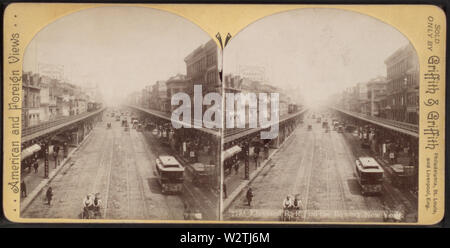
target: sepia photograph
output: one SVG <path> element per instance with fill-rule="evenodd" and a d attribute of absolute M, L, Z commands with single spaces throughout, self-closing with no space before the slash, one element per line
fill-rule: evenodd
<path fill-rule="evenodd" d="M 218 76 L 221 65 L 220 51 L 214 40 L 198 26 L 184 18 L 166 11 L 139 7 L 112 6 L 91 8 L 64 16 L 49 24 L 37 33 L 26 48 L 23 64 L 22 89 L 21 190 L 20 217 L 25 218 L 141 220 L 218 220 L 220 195 L 220 158 L 221 152 L 220 127 L 184 128 L 198 121 L 196 114 L 192 120 L 183 118 L 172 122 L 172 112 L 178 108 L 178 103 L 173 104 L 174 94 L 188 100 L 195 98 L 193 94 L 220 94 L 222 87 Z M 194 84 L 202 90 L 194 92 Z"/>
<path fill-rule="evenodd" d="M 444 86 L 445 16 L 440 9 L 432 6 L 394 6 L 218 5 L 145 4 L 141 5 L 89 4 L 24 4 L 9 5 L 5 12 L 5 43 L 4 110 L 4 214 L 11 222 L 32 223 L 154 223 L 279 224 L 401 224 L 434 224 L 443 214 L 445 106 Z"/>
<path fill-rule="evenodd" d="M 225 48 L 223 61 L 225 101 L 234 94 L 247 94 L 270 95 L 264 99 L 270 103 L 268 108 L 277 108 L 264 115 L 273 121 L 270 126 L 251 127 L 251 120 L 265 111 L 248 101 L 243 107 L 245 113 L 241 114 L 234 108 L 225 108 L 226 121 L 244 118 L 244 125 L 224 128 L 223 147 L 223 187 L 224 191 L 222 211 L 224 221 L 341 222 L 407 222 L 418 222 L 419 63 L 416 51 L 408 39 L 397 29 L 373 17 L 352 11 L 322 8 L 310 8 L 286 11 L 265 17 L 249 25 L 234 36 Z M 277 132 L 270 138 L 263 137 L 262 133 L 274 127 Z"/>

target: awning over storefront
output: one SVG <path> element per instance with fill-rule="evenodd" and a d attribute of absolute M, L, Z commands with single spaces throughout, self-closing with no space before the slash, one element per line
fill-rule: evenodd
<path fill-rule="evenodd" d="M 242 151 L 241 147 L 240 147 L 237 145 L 234 146 L 224 151 L 223 156 L 223 160 L 225 160 L 233 156 Z"/>
<path fill-rule="evenodd" d="M 67 137 L 63 136 L 57 136 L 51 139 L 53 140 L 51 141 L 61 143 L 68 142 L 68 141 Z"/>
<path fill-rule="evenodd" d="M 29 147 L 28 147 L 21 152 L 21 160 L 23 160 L 28 157 L 41 150 L 41 147 L 37 144 L 35 144 L 33 145 Z"/>

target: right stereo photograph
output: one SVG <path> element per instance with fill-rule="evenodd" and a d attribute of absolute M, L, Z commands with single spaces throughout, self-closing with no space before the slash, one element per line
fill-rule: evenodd
<path fill-rule="evenodd" d="M 251 24 L 233 37 L 223 51 L 224 122 L 222 148 L 222 219 L 226 221 L 352 222 L 402 222 L 414 223 L 418 221 L 418 195 L 419 63 L 416 51 L 408 39 L 395 28 L 375 18 L 352 11 L 321 8 L 312 8 L 287 11 L 265 17 Z"/>

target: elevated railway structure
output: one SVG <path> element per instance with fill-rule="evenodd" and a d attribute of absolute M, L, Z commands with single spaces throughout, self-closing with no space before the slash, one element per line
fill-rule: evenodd
<path fill-rule="evenodd" d="M 85 128 L 86 124 L 91 124 L 95 120 L 101 118 L 103 111 L 104 113 L 105 108 L 101 108 L 93 111 L 71 116 L 61 117 L 55 120 L 45 122 L 22 129 L 21 137 L 21 143 L 25 144 L 36 140 L 47 139 L 70 130 L 81 128 Z"/>
<path fill-rule="evenodd" d="M 380 128 L 390 130 L 390 131 L 413 137 L 418 139 L 419 135 L 419 125 L 391 120 L 386 119 L 372 116 L 361 113 L 358 113 L 334 107 L 330 107 L 332 110 L 337 112 L 349 119 L 352 119 L 358 123 L 363 124 L 368 124 L 376 126 Z"/>

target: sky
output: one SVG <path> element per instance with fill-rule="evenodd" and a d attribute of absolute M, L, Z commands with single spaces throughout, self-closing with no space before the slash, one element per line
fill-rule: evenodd
<path fill-rule="evenodd" d="M 165 80 L 179 73 L 186 74 L 185 57 L 200 45 L 206 43 L 211 37 L 196 25 L 183 18 L 168 12 L 148 8 L 136 7 L 100 7 L 81 11 L 61 18 L 42 29 L 34 38 L 26 49 L 23 67 L 25 71 L 39 72 L 43 65 L 49 65 L 63 68 L 65 78 L 70 82 L 81 86 L 98 85 L 105 100 L 111 104 L 131 93 L 159 80 Z"/>
<path fill-rule="evenodd" d="M 360 82 L 366 82 L 375 77 L 386 75 L 385 59 L 398 49 L 408 44 L 407 38 L 394 28 L 372 17 L 354 12 L 334 9 L 316 9 L 291 10 L 263 18 L 251 24 L 234 36 L 224 50 L 224 73 L 239 74 L 240 70 L 248 66 L 258 66 L 265 69 L 265 77 L 268 82 L 284 89 L 294 100 L 302 97 L 306 104 L 313 105 L 325 100 L 332 94 L 337 93 Z"/>
<path fill-rule="evenodd" d="M 263 18 L 243 29 L 231 39 L 224 51 L 224 74 L 232 73 L 239 74 L 240 68 L 263 67 L 267 81 L 283 89 L 294 99 L 303 99 L 310 105 L 326 99 L 330 95 L 341 91 L 360 82 L 366 82 L 374 77 L 386 75 L 384 60 L 396 50 L 408 43 L 407 39 L 394 28 L 374 18 L 355 12 L 331 9 L 303 9 L 284 12 Z M 63 68 L 64 78 L 71 83 L 85 86 L 98 85 L 107 103 L 115 103 L 132 92 L 154 83 L 158 80 L 165 80 L 179 73 L 186 74 L 184 58 L 197 47 L 212 38 L 196 25 L 183 18 L 168 12 L 148 8 L 124 7 L 101 7 L 80 11 L 61 18 L 42 29 L 27 47 L 24 62 L 24 71 L 39 72 L 39 65 L 51 65 Z"/>

